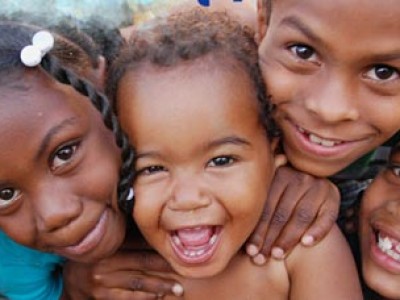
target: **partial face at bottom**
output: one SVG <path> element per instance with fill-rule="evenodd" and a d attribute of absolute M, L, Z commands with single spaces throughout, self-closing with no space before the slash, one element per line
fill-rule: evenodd
<path fill-rule="evenodd" d="M 390 299 L 400 299 L 400 147 L 393 150 L 389 166 L 373 182 L 366 192 L 362 201 L 362 207 L 360 217 L 360 238 L 362 257 L 362 270 L 364 279 L 368 286 L 380 294 Z"/>
<path fill-rule="evenodd" d="M 205 277 L 214 275 L 222 271 L 237 252 L 250 234 L 259 218 L 275 168 L 271 145 L 259 121 L 257 103 L 253 88 L 242 73 L 217 72 L 201 67 L 201 62 L 164 71 L 148 69 L 135 76 L 131 73 L 126 74 L 119 86 L 118 95 L 118 109 L 122 125 L 137 151 L 138 159 L 136 165 L 138 176 L 134 184 L 135 196 L 134 218 L 148 242 L 163 255 L 179 274 L 190 277 Z"/>

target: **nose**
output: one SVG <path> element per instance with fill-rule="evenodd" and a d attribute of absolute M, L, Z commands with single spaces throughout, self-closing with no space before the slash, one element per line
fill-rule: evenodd
<path fill-rule="evenodd" d="M 47 185 L 40 188 L 38 193 L 33 198 L 33 208 L 37 227 L 40 232 L 53 232 L 67 225 L 77 218 L 81 213 L 83 209 L 79 196 L 75 195 L 67 188 L 60 185 Z"/>
<path fill-rule="evenodd" d="M 358 103 L 358 98 L 356 89 L 353 82 L 351 80 L 339 75 L 333 76 L 325 76 L 325 74 L 321 74 L 317 80 L 312 82 L 314 83 L 307 86 L 308 90 L 305 102 L 305 108 L 309 111 L 323 122 L 330 123 L 334 123 L 346 121 L 354 121 L 359 118 Z"/>
<path fill-rule="evenodd" d="M 185 176 L 181 176 L 175 179 L 172 186 L 170 198 L 168 202 L 168 208 L 172 210 L 179 211 L 192 211 L 196 210 L 200 208 L 207 207 L 211 202 L 210 198 L 204 187 L 202 187 L 201 179 L 197 179 L 193 177 Z"/>

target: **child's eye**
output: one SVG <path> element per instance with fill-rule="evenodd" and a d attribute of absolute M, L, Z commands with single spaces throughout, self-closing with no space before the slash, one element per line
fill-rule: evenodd
<path fill-rule="evenodd" d="M 150 166 L 143 168 L 139 169 L 137 172 L 138 175 L 145 175 L 147 176 L 155 174 L 160 172 L 167 171 L 165 170 L 167 169 L 160 165 L 152 165 L 154 166 Z"/>
<path fill-rule="evenodd" d="M 392 165 L 390 165 L 389 168 L 394 175 L 398 177 L 400 177 L 400 166 Z"/>
<path fill-rule="evenodd" d="M 208 162 L 208 166 L 213 167 L 217 167 L 231 165 L 235 161 L 233 157 L 229 156 L 220 156 L 212 159 Z"/>
<path fill-rule="evenodd" d="M 51 163 L 51 167 L 52 169 L 56 169 L 68 163 L 76 152 L 78 148 L 79 144 L 75 143 L 76 144 L 72 144 L 61 147 L 63 148 L 58 149 L 54 155 Z"/>
<path fill-rule="evenodd" d="M 372 67 L 366 74 L 366 77 L 370 78 L 370 79 L 378 81 L 389 81 L 400 78 L 399 77 L 399 73 L 397 69 L 387 65 L 381 64 L 382 65 L 377 65 Z"/>
<path fill-rule="evenodd" d="M 18 199 L 20 195 L 20 191 L 9 187 L 8 187 L 0 190 L 0 207 L 4 207 L 9 205 Z"/>
<path fill-rule="evenodd" d="M 289 47 L 289 50 L 297 57 L 303 60 L 307 60 L 312 61 L 316 60 L 316 54 L 315 50 L 311 47 L 303 44 L 297 44 Z"/>

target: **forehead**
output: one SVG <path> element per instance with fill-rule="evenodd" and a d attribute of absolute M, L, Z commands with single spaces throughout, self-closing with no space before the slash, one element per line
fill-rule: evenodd
<path fill-rule="evenodd" d="M 350 44 L 354 40 L 358 41 L 366 38 L 384 36 L 389 36 L 393 38 L 400 33 L 400 2 L 397 0 L 387 0 L 383 1 L 369 0 L 326 0 L 322 1 L 318 0 L 274 0 L 273 5 L 271 19 L 272 23 L 280 23 L 285 18 L 289 16 L 295 16 L 301 18 L 302 21 L 310 24 L 314 27 L 323 29 L 325 35 L 336 35 L 340 34 L 345 36 Z"/>
<path fill-rule="evenodd" d="M 205 67 L 198 63 L 190 66 L 178 66 L 166 70 L 153 68 L 127 73 L 120 82 L 117 94 L 119 115 L 123 124 L 132 124 L 137 120 L 141 125 L 145 123 L 153 127 L 161 127 L 168 122 L 175 121 L 177 126 L 196 120 L 201 116 L 203 125 L 211 120 L 220 120 L 228 118 L 235 124 L 245 121 L 247 117 L 252 120 L 258 121 L 258 108 L 255 90 L 246 73 L 238 68 L 231 69 L 213 68 L 209 66 Z"/>
<path fill-rule="evenodd" d="M 25 144 L 31 143 L 36 144 L 50 128 L 64 121 L 64 120 L 73 118 L 82 124 L 87 124 L 93 110 L 89 101 L 79 94 L 70 86 L 59 84 L 42 71 L 34 70 L 22 73 L 18 80 L 1 81 L 0 90 L 0 130 L 2 138 L 1 144 L 4 146 L 6 140 L 22 139 Z"/>

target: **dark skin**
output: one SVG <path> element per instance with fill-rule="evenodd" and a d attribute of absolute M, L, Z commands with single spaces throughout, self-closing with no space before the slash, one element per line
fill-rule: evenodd
<path fill-rule="evenodd" d="M 285 166 L 278 170 L 273 183 L 261 218 L 248 243 L 247 250 L 255 264 L 261 265 L 265 263 L 270 255 L 272 248 L 274 257 L 281 259 L 301 240 L 303 245 L 310 246 L 315 244 L 325 236 L 335 222 L 338 213 L 339 201 L 339 194 L 337 188 L 328 180 L 318 178 L 298 172 L 291 167 Z M 168 272 L 169 268 L 161 257 L 153 253 L 143 252 L 144 253 L 134 252 L 118 251 L 113 257 L 102 261 L 95 265 L 85 265 L 75 266 L 71 262 L 65 269 L 64 277 L 67 284 L 71 283 L 75 288 L 79 288 L 79 292 L 85 295 L 94 295 L 98 298 L 128 299 L 155 299 L 158 292 L 144 296 L 139 290 L 159 291 L 159 294 L 170 294 L 175 283 L 160 277 L 140 277 L 147 271 Z M 86 283 L 81 280 L 76 283 L 76 272 L 83 274 L 80 278 L 90 278 Z M 132 280 L 132 274 L 138 274 L 138 269 L 142 270 L 137 278 Z M 314 201 L 318 198 L 319 202 Z M 144 262 L 140 261 L 144 258 Z"/>

